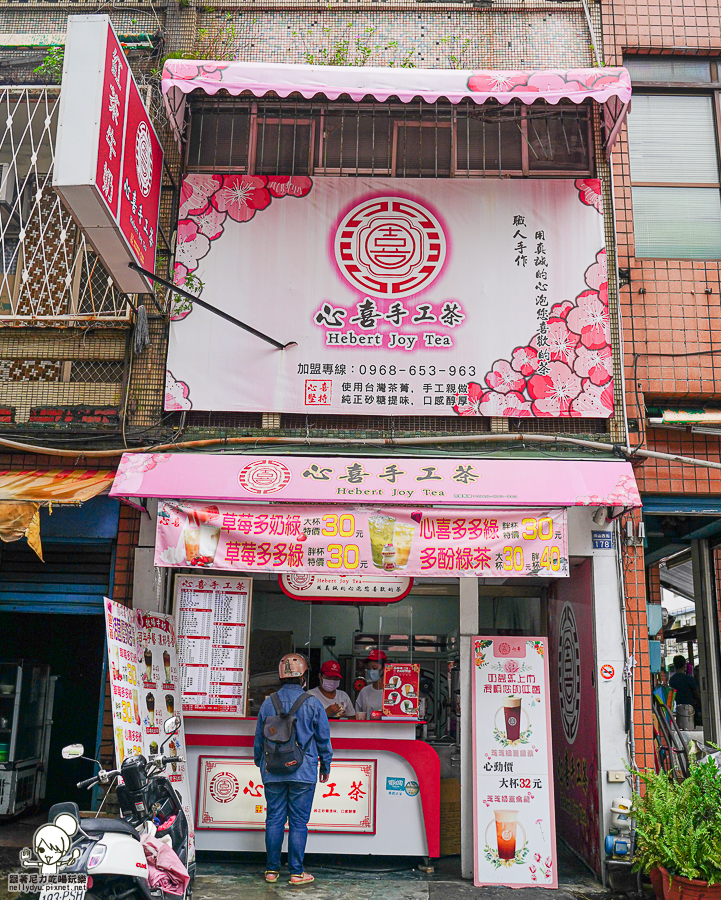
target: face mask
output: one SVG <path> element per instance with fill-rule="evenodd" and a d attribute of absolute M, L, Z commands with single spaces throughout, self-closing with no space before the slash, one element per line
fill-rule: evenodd
<path fill-rule="evenodd" d="M 324 690 L 329 693 L 335 691 L 339 687 L 340 681 L 335 679 L 330 679 L 322 678 L 321 681 L 321 685 Z"/>
<path fill-rule="evenodd" d="M 381 675 L 381 670 L 377 669 L 365 669 L 365 678 L 366 682 L 370 683 L 374 683 L 378 681 Z"/>

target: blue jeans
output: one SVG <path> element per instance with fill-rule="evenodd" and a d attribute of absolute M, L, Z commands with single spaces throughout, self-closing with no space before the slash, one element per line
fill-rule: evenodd
<path fill-rule="evenodd" d="M 268 871 L 279 871 L 286 819 L 289 824 L 288 857 L 288 866 L 290 874 L 302 874 L 304 870 L 303 861 L 307 838 L 307 825 L 312 809 L 316 783 L 289 781 L 287 782 L 270 782 L 265 784 L 265 790 L 267 806 L 265 839 L 266 843 L 267 861 L 266 867 Z"/>

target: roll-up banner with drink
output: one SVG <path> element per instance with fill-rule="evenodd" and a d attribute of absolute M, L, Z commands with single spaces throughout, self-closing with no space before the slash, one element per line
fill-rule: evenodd
<path fill-rule="evenodd" d="M 155 563 L 159 566 L 208 568 L 240 572 L 292 572 L 349 574 L 458 575 L 481 575 L 485 577 L 568 576 L 567 526 L 565 509 L 541 509 L 522 511 L 385 507 L 271 506 L 244 505 L 190 501 L 162 501 L 159 505 Z"/>
<path fill-rule="evenodd" d="M 499 885 L 514 887 L 537 886 L 558 888 L 557 870 L 547 638 L 477 636 L 472 639 L 474 814 L 474 880 L 476 886 Z"/>
<path fill-rule="evenodd" d="M 105 615 L 116 762 L 119 768 L 125 757 L 142 753 L 147 757 L 158 754 L 165 737 L 162 722 L 176 715 L 182 718 L 175 622 L 173 616 L 137 609 L 130 609 L 105 597 Z M 189 824 L 189 863 L 195 859 L 194 820 L 192 810 L 187 764 L 183 762 L 171 762 L 164 771 L 178 793 Z M 180 731 L 171 737 L 164 749 L 165 756 L 186 758 L 184 731 L 182 724 Z"/>

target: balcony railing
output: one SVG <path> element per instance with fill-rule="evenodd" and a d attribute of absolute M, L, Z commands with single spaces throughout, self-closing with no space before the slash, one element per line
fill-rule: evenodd
<path fill-rule="evenodd" d="M 58 86 L 0 86 L 0 326 L 23 324 L 123 323 L 128 321 L 129 309 L 125 296 L 119 293 L 83 234 L 63 206 L 52 185 L 60 91 Z"/>

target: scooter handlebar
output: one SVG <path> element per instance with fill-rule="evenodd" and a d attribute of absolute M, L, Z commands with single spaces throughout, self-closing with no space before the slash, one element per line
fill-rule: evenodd
<path fill-rule="evenodd" d="M 80 782 L 76 785 L 78 789 L 89 787 L 88 788 L 100 783 L 106 784 L 113 778 L 121 774 L 119 770 L 112 770 L 103 772 L 103 779 L 98 775 Z"/>
<path fill-rule="evenodd" d="M 77 788 L 80 789 L 92 786 L 100 780 L 95 776 L 93 777 L 77 783 Z"/>

